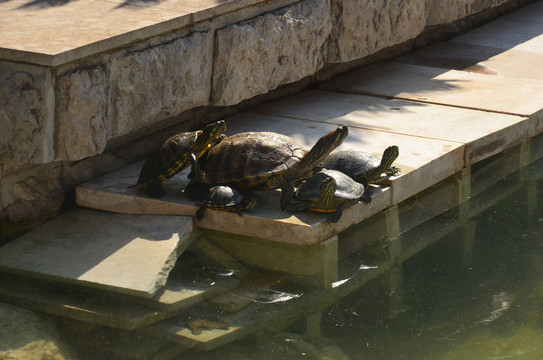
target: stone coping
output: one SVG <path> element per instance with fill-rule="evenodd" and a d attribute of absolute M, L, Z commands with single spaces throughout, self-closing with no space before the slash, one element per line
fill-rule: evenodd
<path fill-rule="evenodd" d="M 0 2 L 0 12 L 3 21 L 0 27 L 0 60 L 32 63 L 49 66 L 55 66 L 156 36 L 200 22 L 208 20 L 222 14 L 265 2 L 267 0 L 150 0 L 98 0 L 76 1 L 34 0 L 10 0 Z"/>

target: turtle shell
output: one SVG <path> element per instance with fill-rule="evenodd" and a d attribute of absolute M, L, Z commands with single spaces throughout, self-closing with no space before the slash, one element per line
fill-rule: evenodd
<path fill-rule="evenodd" d="M 400 170 L 391 166 L 394 161 L 398 156 L 399 152 L 398 147 L 394 145 L 389 147 L 385 150 L 381 159 L 378 158 L 369 153 L 361 151 L 340 151 L 332 153 L 323 161 L 323 166 L 327 169 L 336 170 L 348 175 L 360 183 L 364 178 L 370 183 L 377 182 L 383 173 L 390 175 L 396 175 Z"/>
<path fill-rule="evenodd" d="M 281 188 L 282 192 L 280 204 L 282 209 L 286 208 L 294 193 L 294 185 L 311 176 L 315 167 L 332 151 L 343 142 L 348 133 L 348 127 L 341 126 L 336 129 L 322 136 L 310 150 L 306 148 L 287 136 L 272 132 L 249 132 L 232 135 L 215 146 L 207 153 L 206 160 L 202 162 L 203 176 L 199 176 L 204 183 L 231 186 L 241 190 L 269 190 Z"/>
<path fill-rule="evenodd" d="M 304 157 L 308 150 L 289 137 L 281 134 L 270 132 L 247 132 L 233 135 L 222 141 L 211 149 L 207 155 L 203 168 L 207 182 L 213 184 L 228 184 L 240 189 L 259 189 L 268 190 L 278 188 L 279 184 L 273 181 L 274 176 L 285 172 Z"/>
<path fill-rule="evenodd" d="M 367 173 L 377 168 L 380 164 L 380 160 L 371 154 L 361 151 L 339 151 L 330 154 L 323 162 L 323 166 L 327 169 L 337 170 L 349 175 L 351 178 L 358 178 L 362 177 Z"/>
<path fill-rule="evenodd" d="M 190 163 L 189 156 L 193 149 L 194 144 L 198 138 L 199 132 L 195 131 L 175 135 L 166 140 L 159 149 L 146 159 L 141 170 L 138 180 L 138 185 L 145 185 L 158 180 L 162 183 L 164 183 L 176 174 L 186 168 Z"/>
<path fill-rule="evenodd" d="M 297 183 L 312 175 L 314 168 L 334 149 L 341 144 L 348 133 L 348 127 L 340 126 L 335 130 L 321 137 L 310 150 L 296 142 L 288 136 L 272 132 L 249 132 L 232 135 L 215 146 L 209 151 L 203 166 L 207 184 L 227 184 L 243 190 L 272 190 L 280 187 L 283 180 Z"/>
<path fill-rule="evenodd" d="M 194 184 L 189 188 L 190 194 L 197 202 L 200 206 L 195 215 L 198 220 L 202 220 L 203 219 L 206 208 L 235 212 L 240 216 L 243 216 L 239 211 L 249 209 L 256 205 L 256 199 L 243 196 L 240 192 L 228 186 L 220 185 L 212 186 L 200 183 L 197 184 Z"/>
<path fill-rule="evenodd" d="M 336 210 L 339 204 L 344 204 L 348 205 L 356 203 L 364 194 L 365 188 L 361 183 L 357 182 L 347 175 L 341 172 L 333 170 L 328 170 L 324 169 L 312 176 L 299 186 L 296 193 L 296 201 L 307 202 L 306 207 L 314 211 L 327 212 L 331 212 Z M 335 191 L 332 197 L 325 197 L 321 190 L 322 184 L 326 181 L 331 181 L 327 179 L 332 179 L 335 183 Z"/>
<path fill-rule="evenodd" d="M 196 200 L 199 204 L 218 208 L 236 205 L 240 203 L 244 198 L 242 194 L 236 190 L 228 186 L 216 185 L 218 186 L 207 187 L 201 191 L 196 194 Z"/>
<path fill-rule="evenodd" d="M 137 183 L 134 187 L 140 190 L 148 192 L 152 196 L 161 196 L 161 191 L 160 184 L 164 183 L 191 164 L 191 155 L 194 154 L 197 158 L 210 148 L 210 144 L 220 138 L 226 129 L 226 125 L 224 121 L 219 121 L 208 125 L 202 130 L 187 132 L 183 132 L 175 135 L 166 140 L 163 144 L 146 159 L 141 169 Z M 151 193 L 150 184 L 155 192 Z"/>

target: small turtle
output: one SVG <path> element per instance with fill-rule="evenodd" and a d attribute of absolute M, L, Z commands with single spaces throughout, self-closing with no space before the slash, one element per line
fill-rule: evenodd
<path fill-rule="evenodd" d="M 250 209 L 256 205 L 256 199 L 244 196 L 236 190 L 228 186 L 224 186 L 220 185 L 214 186 L 198 183 L 200 184 L 194 184 L 186 191 L 190 191 L 190 196 L 194 198 L 201 207 L 196 212 L 196 218 L 202 221 L 206 208 L 234 212 L 241 216 L 240 211 Z"/>
<path fill-rule="evenodd" d="M 327 169 L 340 171 L 348 175 L 356 181 L 360 182 L 364 177 L 369 184 L 381 181 L 383 174 L 395 176 L 400 173 L 400 169 L 391 165 L 395 161 L 399 154 L 399 150 L 398 146 L 394 145 L 387 148 L 384 152 L 380 160 L 374 156 L 366 152 L 358 151 L 341 151 L 330 154 L 323 162 L 323 166 Z"/>
<path fill-rule="evenodd" d="M 201 167 L 203 174 L 195 176 L 203 182 L 215 185 L 227 185 L 243 191 L 248 190 L 270 190 L 278 188 L 282 189 L 281 208 L 284 210 L 294 194 L 294 185 L 306 179 L 313 174 L 314 168 L 332 151 L 343 142 L 348 133 L 348 127 L 340 126 L 335 130 L 321 137 L 313 147 L 309 150 L 298 144 L 290 137 L 272 132 L 251 132 L 235 134 L 220 142 L 207 153 L 205 161 Z"/>
<path fill-rule="evenodd" d="M 208 125 L 202 130 L 190 132 L 182 132 L 171 137 L 164 142 L 161 147 L 152 153 L 143 164 L 137 183 L 131 187 L 147 193 L 150 197 L 161 197 L 165 194 L 161 185 L 191 164 L 191 154 L 195 155 L 197 158 L 203 155 L 210 147 L 211 143 L 222 140 L 224 137 L 223 133 L 226 129 L 226 125 L 224 121 L 218 121 Z"/>
<path fill-rule="evenodd" d="M 306 209 L 317 212 L 333 213 L 327 220 L 331 222 L 337 222 L 341 217 L 344 207 L 352 205 L 356 203 L 360 200 L 367 203 L 371 203 L 371 198 L 369 194 L 365 193 L 365 187 L 368 185 L 366 180 L 362 183 L 357 182 L 344 173 L 334 170 L 328 170 L 324 169 L 309 178 L 298 187 L 294 200 L 287 210 L 292 213 Z"/>

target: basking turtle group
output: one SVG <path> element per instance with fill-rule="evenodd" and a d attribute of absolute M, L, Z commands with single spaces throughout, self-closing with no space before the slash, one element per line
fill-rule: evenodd
<path fill-rule="evenodd" d="M 207 208 L 239 213 L 255 206 L 256 200 L 246 193 L 255 190 L 281 190 L 280 208 L 286 212 L 293 213 L 305 209 L 333 214 L 327 220 L 334 222 L 338 221 L 345 207 L 361 201 L 370 203 L 371 199 L 368 191 L 369 183 L 377 183 L 385 176 L 398 174 L 400 170 L 392 166 L 399 153 L 398 146 L 391 146 L 385 150 L 381 159 L 360 151 L 345 151 L 333 152 L 348 135 L 348 128 L 342 125 L 321 137 L 311 148 L 307 148 L 288 136 L 273 132 L 247 132 L 225 137 L 226 124 L 223 120 L 208 125 L 202 130 L 177 134 L 167 140 L 144 162 L 137 184 L 132 187 L 142 191 L 153 197 L 161 197 L 164 193 L 161 185 L 192 164 L 189 187 L 184 191 L 200 206 L 195 217 L 201 221 Z"/>

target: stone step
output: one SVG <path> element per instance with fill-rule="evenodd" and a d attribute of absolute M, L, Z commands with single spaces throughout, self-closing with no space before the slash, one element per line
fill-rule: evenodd
<path fill-rule="evenodd" d="M 114 214 L 85 209 L 76 209 L 51 220 L 3 247 L 0 253 L 0 272 L 57 282 L 68 283 L 120 293 L 150 298 L 159 292 L 166 283 L 169 273 L 179 256 L 194 240 L 192 219 L 178 216 L 151 216 Z"/>
<path fill-rule="evenodd" d="M 173 270 L 164 287 L 152 298 L 146 298 L 90 288 L 75 284 L 65 284 L 48 280 L 38 280 L 22 276 L 2 274 L 1 279 L 0 299 L 8 302 L 25 306 L 40 311 L 72 319 L 115 328 L 130 329 L 137 329 L 175 315 L 178 311 L 225 292 L 237 286 L 239 281 L 236 277 L 217 275 L 203 269 L 203 264 L 199 264 L 199 269 L 191 270 L 186 268 Z M 110 277 L 116 277 L 113 272 Z"/>
<path fill-rule="evenodd" d="M 528 135 L 533 136 L 543 131 L 543 126 L 537 115 L 542 108 L 543 83 L 523 80 L 499 78 L 481 74 L 400 63 L 390 61 L 367 66 L 361 69 L 336 78 L 322 85 L 321 88 L 333 91 L 341 91 L 429 103 L 515 115 L 530 118 Z"/>
<path fill-rule="evenodd" d="M 518 50 L 526 52 L 543 53 L 543 24 L 541 21 L 541 15 L 543 12 L 543 4 L 540 0 L 535 3 L 509 14 L 505 15 L 498 19 L 486 25 L 473 30 L 459 36 L 451 40 L 453 42 L 484 46 L 508 50 Z"/>

